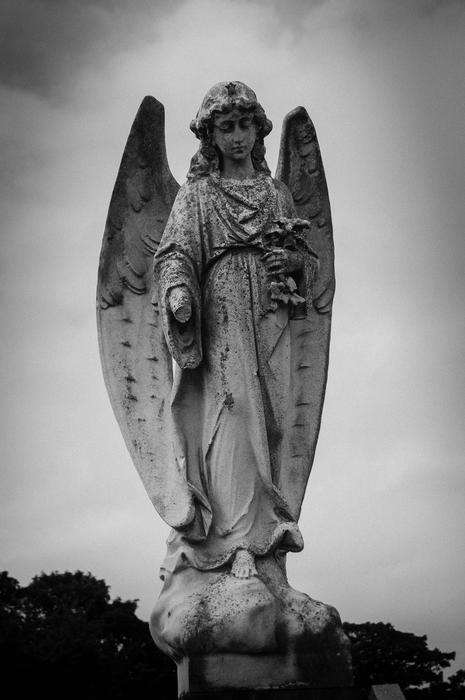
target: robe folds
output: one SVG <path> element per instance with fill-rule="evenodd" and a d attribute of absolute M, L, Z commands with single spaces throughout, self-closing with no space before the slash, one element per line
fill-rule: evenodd
<path fill-rule="evenodd" d="M 192 495 L 193 515 L 191 522 L 181 529 L 171 531 L 166 558 L 161 567 L 170 573 L 187 566 L 208 571 L 226 564 L 240 547 L 263 557 L 275 549 L 299 552 L 303 547 L 302 536 L 286 502 L 277 486 L 279 472 L 287 466 L 281 462 L 286 435 L 291 376 L 291 337 L 288 305 L 281 302 L 275 310 L 270 303 L 270 280 L 263 262 L 263 233 L 275 219 L 296 217 L 292 198 L 286 186 L 263 173 L 246 180 L 227 179 L 215 174 L 182 185 L 175 201 L 155 258 L 154 268 L 159 291 L 159 307 L 169 349 L 176 362 L 171 402 L 172 458 L 174 466 L 184 473 Z M 187 288 L 192 302 L 192 316 L 187 324 L 177 323 L 167 302 L 170 290 L 178 286 Z M 311 284 L 302 272 L 298 292 L 311 303 Z"/>

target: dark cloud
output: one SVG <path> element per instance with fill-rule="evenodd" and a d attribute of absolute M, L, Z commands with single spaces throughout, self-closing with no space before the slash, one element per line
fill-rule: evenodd
<path fill-rule="evenodd" d="M 284 2 L 280 0 L 239 0 L 245 4 L 254 4 L 268 13 L 272 11 L 277 21 L 276 27 L 290 30 L 296 39 L 305 40 L 308 36 L 309 25 L 306 21 L 313 12 L 317 20 L 321 10 L 325 15 L 325 21 L 338 25 L 342 20 L 356 29 L 364 30 L 385 25 L 387 30 L 400 26 L 411 19 L 433 16 L 438 13 L 450 9 L 463 9 L 463 0 L 354 0 L 350 3 L 339 3 L 333 0 L 288 0 Z M 270 40 L 276 41 L 277 37 L 269 35 Z M 320 28 L 318 21 L 315 27 Z"/>
<path fill-rule="evenodd" d="M 22 89 L 47 98 L 59 96 L 79 70 L 94 65 L 96 69 L 114 55 L 135 46 L 156 40 L 159 21 L 193 0 L 3 0 L 0 16 L 0 85 Z M 318 18 L 323 11 L 326 21 L 337 23 L 346 20 L 356 29 L 369 30 L 371 26 L 385 25 L 387 29 L 400 25 L 414 17 L 420 17 L 453 7 L 460 8 L 461 0 L 356 0 L 347 8 L 327 0 L 290 0 L 284 4 L 281 0 L 236 0 L 237 5 L 259 6 L 267 20 L 263 26 L 269 40 L 275 43 L 284 29 L 291 30 L 295 39 L 304 40 L 309 31 L 308 18 L 313 12 L 318 26 Z"/>
<path fill-rule="evenodd" d="M 23 89 L 45 97 L 56 96 L 80 69 L 93 64 L 97 65 L 113 53 L 130 48 L 136 44 L 151 41 L 156 33 L 158 19 L 178 9 L 185 0 L 72 0 L 4 0 L 0 20 L 0 83 L 10 87 Z"/>

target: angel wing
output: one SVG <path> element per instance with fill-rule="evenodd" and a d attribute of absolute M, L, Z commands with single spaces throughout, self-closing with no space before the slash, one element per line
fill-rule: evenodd
<path fill-rule="evenodd" d="M 313 308 L 309 310 L 305 318 L 293 319 L 291 323 L 292 387 L 290 426 L 287 458 L 284 462 L 287 468 L 280 475 L 280 489 L 290 506 L 294 516 L 298 518 L 312 465 L 319 432 L 327 377 L 331 321 L 331 309 L 335 286 L 334 265 L 334 251 L 329 196 L 319 146 L 314 126 L 304 107 L 297 107 L 286 116 L 283 125 L 276 177 L 287 185 L 293 197 L 298 216 L 313 223 L 308 241 L 319 258 L 319 269 L 313 292 Z"/>
<path fill-rule="evenodd" d="M 152 97 L 145 97 L 136 116 L 128 138 L 111 199 L 100 258 L 97 293 L 97 311 L 100 351 L 105 381 L 115 415 L 134 463 L 151 500 L 162 518 L 173 527 L 180 527 L 190 519 L 192 506 L 188 487 L 182 472 L 169 467 L 169 444 L 164 417 L 168 408 L 172 381 L 172 363 L 165 341 L 157 305 L 152 302 L 153 273 L 152 262 L 179 186 L 170 171 L 166 155 L 163 105 Z"/>

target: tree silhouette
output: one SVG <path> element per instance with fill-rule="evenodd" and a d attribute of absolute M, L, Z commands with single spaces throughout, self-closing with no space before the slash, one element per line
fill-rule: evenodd
<path fill-rule="evenodd" d="M 456 698 L 455 694 L 450 696 L 452 677 L 447 684 L 443 682 L 443 669 L 448 668 L 455 657 L 455 652 L 442 652 L 437 649 L 428 649 L 427 637 L 399 631 L 389 623 L 373 623 L 367 622 L 359 624 L 345 622 L 343 626 L 352 643 L 352 655 L 355 685 L 364 689 L 376 684 L 398 683 L 408 698 Z M 463 678 L 458 671 L 455 692 Z M 439 694 L 433 695 L 433 691 Z"/>
<path fill-rule="evenodd" d="M 17 581 L 5 572 L 0 574 L 0 654 L 17 697 L 29 697 L 30 693 L 44 694 L 49 698 L 68 697 L 92 700 L 121 699 L 141 700 L 155 697 L 161 700 L 176 697 L 176 676 L 174 664 L 156 648 L 150 635 L 148 625 L 136 616 L 137 600 L 110 599 L 109 588 L 105 582 L 80 571 L 36 575 L 30 584 L 22 588 Z"/>

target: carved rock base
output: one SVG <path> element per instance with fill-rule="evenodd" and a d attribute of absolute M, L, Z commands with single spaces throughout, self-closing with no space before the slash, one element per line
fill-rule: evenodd
<path fill-rule="evenodd" d="M 239 579 L 231 575 L 228 567 L 210 572 L 201 572 L 191 568 L 182 570 L 168 577 L 152 614 L 150 624 L 152 635 L 158 646 L 178 663 L 179 693 L 198 693 L 222 689 L 309 688 L 347 687 L 352 684 L 349 643 L 343 632 L 339 615 L 335 609 L 291 588 L 286 580 L 284 561 L 273 556 L 257 560 L 258 575 L 248 579 Z"/>

